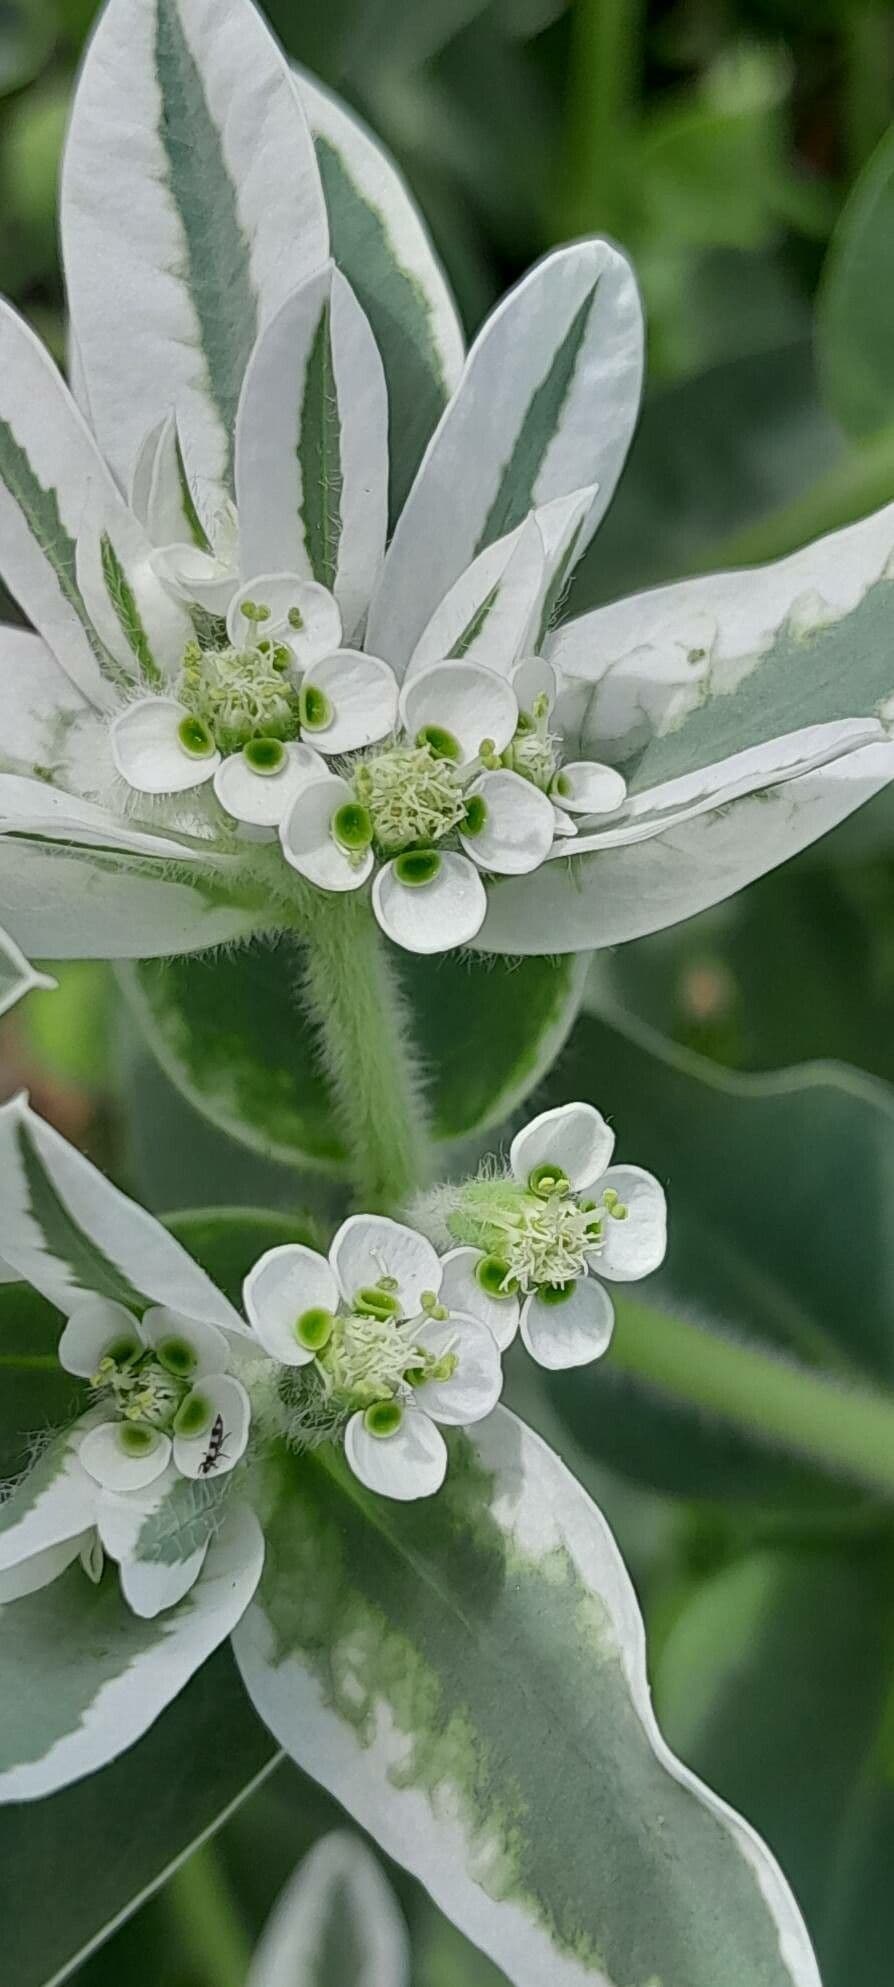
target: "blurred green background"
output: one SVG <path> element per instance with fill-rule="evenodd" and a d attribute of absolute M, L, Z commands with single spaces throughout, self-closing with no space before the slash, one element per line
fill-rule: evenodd
<path fill-rule="evenodd" d="M 668 577 L 771 558 L 894 498 L 894 11 L 851 0 L 384 0 L 270 0 L 266 11 L 290 53 L 348 99 L 396 154 L 426 214 L 471 334 L 497 295 L 552 244 L 591 230 L 610 234 L 631 253 L 644 291 L 649 327 L 649 385 L 639 432 L 618 497 L 575 583 L 572 611 Z M 617 1530 L 646 1608 L 659 1703 L 676 1743 L 770 1835 L 806 1904 L 830 1987 L 883 1987 L 891 1980 L 894 1747 L 890 1709 L 894 1651 L 890 1516 L 799 1513 L 773 1491 L 739 1502 L 688 1489 L 646 1465 L 608 1470 L 597 1433 L 576 1452 L 579 1421 L 546 1428 L 596 1491 Z M 667 1071 L 682 1050 L 696 1148 L 714 1068 L 763 1073 L 837 1057 L 880 1081 L 862 1095 L 886 1113 L 894 1074 L 894 807 L 885 796 L 825 843 L 728 905 L 594 965 L 592 1006 L 657 1031 Z M 204 1199 L 282 1198 L 271 1170 L 192 1121 L 128 1034 L 112 978 L 100 967 L 63 968 L 59 996 L 36 995 L 0 1026 L 0 1088 L 30 1083 L 34 1103 L 103 1164 L 157 1205 L 196 1197 L 158 1165 L 159 1146 L 201 1166 Z M 332 1805 L 290 1768 L 278 1771 L 200 1855 L 82 1970 L 85 1987 L 123 1979 L 165 1987 L 239 1987 L 250 1943 L 292 1861 L 336 1815 Z M 0 283 L 63 360 L 64 308 L 56 239 L 56 180 L 73 74 L 95 10 L 92 0 L 0 0 Z M 499 1976 L 401 1879 L 417 1949 L 414 1987 L 493 1987 Z M 834 1598 L 840 1636 L 818 1681 L 813 1663 L 816 1621 Z M 762 1752 L 787 1780 L 781 1800 L 742 1761 Z M 124 1093 L 140 1101 L 142 1136 L 125 1136 Z M 784 1725 L 773 1674 L 801 1715 Z M 880 1166 L 872 1187 L 886 1213 L 890 1173 Z M 844 1529 L 848 1545 L 824 1573 L 823 1555 Z M 810 1234 L 795 1237 L 796 1273 L 810 1255 Z M 803 1778 L 804 1807 L 784 1798 Z"/>

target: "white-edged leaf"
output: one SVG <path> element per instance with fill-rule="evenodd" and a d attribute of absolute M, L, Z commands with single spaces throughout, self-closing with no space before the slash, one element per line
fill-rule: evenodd
<path fill-rule="evenodd" d="M 0 1255 L 58 1308 L 70 1312 L 85 1295 L 104 1296 L 142 1311 L 149 1302 L 165 1304 L 187 1316 L 209 1321 L 241 1335 L 246 1329 L 231 1306 L 191 1256 L 151 1215 L 126 1196 L 18 1096 L 0 1109 Z"/>
<path fill-rule="evenodd" d="M 406 1927 L 392 1889 L 376 1859 L 357 1836 L 341 1831 L 322 1838 L 303 1860 L 279 1896 L 254 1952 L 246 1987 L 408 1987 L 410 1976 L 410 1945 Z"/>
<path fill-rule="evenodd" d="M 0 837 L 0 922 L 27 954 L 55 959 L 76 958 L 146 959 L 199 951 L 235 940 L 270 922 L 270 914 L 241 887 L 234 859 L 225 857 L 183 862 L 178 877 L 171 874 L 170 859 L 51 841 L 19 831 Z"/>
<path fill-rule="evenodd" d="M 371 323 L 388 381 L 391 521 L 398 517 L 427 442 L 461 374 L 465 343 L 456 307 L 426 229 L 408 189 L 392 160 L 359 119 L 308 75 L 297 70 L 296 81 L 312 133 L 327 206 L 333 254 Z"/>
<path fill-rule="evenodd" d="M 523 880 L 505 879 L 489 890 L 488 915 L 473 945 L 486 952 L 585 951 L 618 944 L 670 926 L 720 902 L 815 841 L 875 795 L 894 778 L 894 741 L 861 745 L 814 769 L 728 799 L 689 809 L 652 831 L 633 824 L 614 835 L 582 837 L 573 846 L 585 852 L 547 861 L 536 874 Z"/>
<path fill-rule="evenodd" d="M 761 568 L 700 577 L 636 595 L 564 624 L 546 652 L 575 687 L 581 752 L 622 765 L 633 796 L 682 781 L 723 761 L 728 772 L 738 757 L 809 727 L 886 714 L 894 689 L 889 633 L 894 591 L 894 504 L 818 541 L 791 556 Z"/>
<path fill-rule="evenodd" d="M 481 663 L 505 675 L 524 654 L 538 652 L 556 604 L 569 577 L 595 495 L 595 485 L 532 511 L 523 523 L 480 553 L 439 604 L 415 647 L 407 675 L 438 660 L 456 656 Z"/>
<path fill-rule="evenodd" d="M 135 676 L 150 689 L 162 690 L 179 666 L 187 643 L 195 632 L 183 605 L 162 586 L 151 565 L 151 546 L 140 525 L 129 513 L 110 523 L 88 502 L 76 550 L 77 583 L 93 624 L 125 676 Z"/>
<path fill-rule="evenodd" d="M 0 929 L 0 1017 L 28 993 L 34 990 L 54 990 L 58 983 L 50 976 L 35 969 L 9 935 Z"/>
<path fill-rule="evenodd" d="M 0 575 L 84 695 L 100 707 L 115 702 L 116 686 L 138 675 L 135 657 L 126 669 L 108 650 L 90 619 L 77 574 L 75 544 L 88 518 L 119 540 L 133 544 L 141 536 L 67 387 L 40 341 L 10 306 L 0 300 Z"/>
<path fill-rule="evenodd" d="M 95 1586 L 76 1564 L 49 1587 L 0 1609 L 0 1801 L 25 1801 L 48 1794 L 100 1768 L 136 1741 L 238 1622 L 256 1587 L 263 1561 L 263 1535 L 251 1508 L 241 1503 L 233 1509 L 219 1538 L 211 1544 L 201 1577 L 178 1607 L 149 1621 L 133 1615 L 120 1595 L 116 1572 L 110 1567 Z"/>
<path fill-rule="evenodd" d="M 543 260 L 499 306 L 473 345 L 460 383 L 433 436 L 396 529 L 369 621 L 368 646 L 402 670 L 437 603 L 481 550 L 522 523 L 530 509 L 597 482 L 600 487 L 580 539 L 581 552 L 609 502 L 630 443 L 638 409 L 642 372 L 642 315 L 635 283 L 626 260 L 606 242 L 591 240 L 558 251 Z"/>
<path fill-rule="evenodd" d="M 118 815 L 91 801 L 80 798 L 44 780 L 16 773 L 0 772 L 0 835 L 32 835 L 93 848 L 132 853 L 153 858 L 157 863 L 202 864 L 206 859 L 202 846 L 129 826 L 126 815 Z"/>
<path fill-rule="evenodd" d="M 62 228 L 69 301 L 86 391 L 100 442 L 121 479 L 127 479 L 145 434 L 175 406 L 199 474 L 216 502 L 231 488 L 234 422 L 245 367 L 258 333 L 296 286 L 325 260 L 328 247 L 324 204 L 310 136 L 285 58 L 249 0 L 111 0 L 92 38 L 78 83 L 63 171 Z"/>
<path fill-rule="evenodd" d="M 252 1701 L 281 1743 L 371 1831 L 384 1849 L 421 1879 L 449 1918 L 496 1960 L 516 1987 L 629 1987 L 633 1981 L 672 1987 L 820 1987 L 803 1919 L 776 1863 L 752 1830 L 692 1776 L 663 1743 L 650 1706 L 641 1617 L 629 1578 L 602 1516 L 556 1456 L 516 1418 L 501 1408 L 469 1435 L 452 1437 L 447 1485 L 429 1505 L 388 1506 L 360 1489 L 327 1451 L 285 1462 L 280 1502 L 270 1520 L 268 1574 L 233 1643 Z"/>
<path fill-rule="evenodd" d="M 4 1575 L 28 1560 L 75 1539 L 94 1525 L 97 1494 L 95 1485 L 78 1463 L 78 1449 L 81 1430 L 75 1426 L 51 1438 L 0 1505 L 0 1599 L 6 1599 Z"/>
<path fill-rule="evenodd" d="M 300 287 L 266 328 L 249 362 L 237 421 L 236 474 L 242 565 L 247 577 L 281 570 L 318 582 L 336 595 L 346 636 L 350 637 L 364 617 L 384 556 L 388 501 L 387 396 L 381 361 L 370 327 L 345 278 L 331 265 Z"/>
<path fill-rule="evenodd" d="M 0 741 L 0 767 L 65 783 L 65 777 L 85 723 L 94 734 L 97 724 L 103 723 L 64 671 L 39 635 L 4 625 L 0 629 L 0 707 L 4 713 Z M 91 773 L 96 781 L 96 747 L 91 738 Z"/>

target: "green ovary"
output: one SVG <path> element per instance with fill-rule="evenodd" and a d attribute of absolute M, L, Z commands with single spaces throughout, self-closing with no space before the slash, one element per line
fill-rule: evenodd
<path fill-rule="evenodd" d="M 254 738 L 287 740 L 297 737 L 300 726 L 298 696 L 287 676 L 289 652 L 270 643 L 241 650 L 231 648 L 205 650 L 195 641 L 185 651 L 177 691 L 180 701 L 206 724 L 218 749 L 226 754 L 238 751 Z"/>
<path fill-rule="evenodd" d="M 396 854 L 417 844 L 428 845 L 441 839 L 464 820 L 465 806 L 461 777 L 451 760 L 436 756 L 429 746 L 397 746 L 369 756 L 358 768 L 354 778 L 356 796 L 370 815 L 375 843 L 384 854 Z"/>
<path fill-rule="evenodd" d="M 599 1251 L 602 1231 L 601 1211 L 581 1204 L 572 1193 L 558 1194 L 546 1199 L 504 1181 L 476 1181 L 463 1190 L 459 1205 L 448 1217 L 448 1228 L 458 1242 L 480 1248 L 506 1265 L 508 1289 L 517 1288 L 524 1294 L 541 1286 L 563 1285 L 585 1274 Z"/>

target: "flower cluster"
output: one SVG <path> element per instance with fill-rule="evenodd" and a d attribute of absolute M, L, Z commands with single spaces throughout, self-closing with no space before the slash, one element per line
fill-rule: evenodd
<path fill-rule="evenodd" d="M 580 1101 L 540 1114 L 512 1139 L 508 1171 L 487 1170 L 474 1181 L 439 1189 L 416 1207 L 417 1219 L 460 1244 L 443 1255 L 443 1300 L 487 1322 L 502 1350 L 509 1346 L 518 1328 L 529 1352 L 544 1368 L 559 1369 L 583 1364 L 602 1355 L 610 1341 L 614 1318 L 613 1303 L 602 1281 L 627 1282 L 646 1276 L 659 1267 L 666 1250 L 666 1208 L 664 1192 L 652 1175 L 635 1165 L 611 1165 L 615 1135 L 597 1110 Z"/>

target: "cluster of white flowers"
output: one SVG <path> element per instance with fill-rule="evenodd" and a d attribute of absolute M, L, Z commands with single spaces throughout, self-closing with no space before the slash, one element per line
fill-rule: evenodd
<path fill-rule="evenodd" d="M 611 1331 L 612 1304 L 594 1275 L 628 1281 L 658 1267 L 665 1247 L 665 1199 L 656 1181 L 636 1167 L 610 1167 L 613 1136 L 594 1107 L 579 1102 L 533 1119 L 511 1142 L 510 1169 L 438 1190 L 439 1210 L 458 1246 L 441 1253 L 420 1229 L 379 1215 L 352 1215 L 338 1228 L 327 1257 L 296 1241 L 271 1248 L 254 1264 L 242 1287 L 247 1326 L 152 1219 L 135 1208 L 19 1102 L 0 1115 L 30 1152 L 25 1187 L 42 1167 L 54 1197 L 75 1192 L 87 1257 L 120 1223 L 122 1206 L 139 1222 L 143 1285 L 166 1290 L 175 1275 L 179 1299 L 139 1305 L 87 1290 L 33 1245 L 34 1210 L 22 1203 L 20 1179 L 12 1173 L 0 1241 L 6 1263 L 52 1295 L 68 1314 L 58 1347 L 63 1368 L 90 1386 L 90 1405 L 41 1454 L 19 1490 L 24 1516 L 0 1529 L 0 1599 L 33 1592 L 78 1559 L 97 1578 L 106 1553 L 119 1564 L 123 1592 L 134 1612 L 151 1615 L 175 1605 L 200 1577 L 232 1477 L 250 1502 L 252 1462 L 272 1443 L 283 1440 L 300 1452 L 337 1441 L 353 1473 L 371 1491 L 403 1501 L 438 1491 L 449 1462 L 442 1427 L 467 1428 L 493 1411 L 502 1390 L 501 1356 L 518 1327 L 533 1357 L 550 1368 L 579 1364 L 604 1352 Z M 183 1534 L 182 1549 L 147 1553 L 145 1529 L 166 1512 L 170 1536 Z"/>

